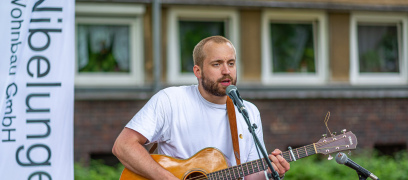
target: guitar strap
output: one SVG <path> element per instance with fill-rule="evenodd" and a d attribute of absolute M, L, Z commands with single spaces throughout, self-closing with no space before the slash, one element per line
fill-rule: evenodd
<path fill-rule="evenodd" d="M 238 138 L 237 126 L 235 110 L 234 105 L 231 99 L 227 95 L 227 103 L 226 101 L 227 106 L 227 110 L 230 127 L 231 134 L 233 146 L 234 153 L 237 164 L 237 165 L 241 164 L 240 159 L 240 154 Z M 154 152 L 157 147 L 157 143 L 156 143 L 150 148 L 149 153 L 151 154 Z"/>
<path fill-rule="evenodd" d="M 237 164 L 237 165 L 241 164 L 240 159 L 240 154 L 238 138 L 237 127 L 236 117 L 234 105 L 231 99 L 227 95 L 227 110 L 230 127 L 233 146 L 235 157 Z"/>
<path fill-rule="evenodd" d="M 153 144 L 149 151 L 149 154 L 153 154 L 156 149 L 158 145 L 156 142 L 155 144 Z"/>

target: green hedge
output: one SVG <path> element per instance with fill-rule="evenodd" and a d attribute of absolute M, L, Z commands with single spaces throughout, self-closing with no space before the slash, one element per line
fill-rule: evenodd
<path fill-rule="evenodd" d="M 286 175 L 285 179 L 288 180 L 348 180 L 359 179 L 356 171 L 344 165 L 338 164 L 335 159 L 327 160 L 328 156 L 316 155 L 290 163 L 291 167 L 290 171 Z M 404 180 L 408 180 L 408 152 L 403 152 L 397 153 L 395 157 L 385 156 L 379 156 L 375 153 L 366 152 L 357 154 L 346 155 L 355 162 L 370 171 L 381 179 Z M 334 157 L 337 154 L 333 154 Z"/>
<path fill-rule="evenodd" d="M 285 175 L 285 180 L 354 180 L 352 179 L 359 180 L 356 172 L 347 166 L 338 164 L 335 160 L 327 160 L 327 156 L 319 155 L 315 155 L 290 163 L 291 167 L 290 171 Z M 367 152 L 356 154 L 353 151 L 353 155 L 346 155 L 351 159 L 376 175 L 381 179 L 404 180 L 408 180 L 408 153 L 406 152 L 397 153 L 395 157 L 385 156 L 379 156 L 374 153 Z M 123 165 L 120 164 L 114 167 L 105 165 L 100 161 L 91 161 L 89 166 L 85 166 L 81 163 L 75 163 L 74 170 L 75 168 L 75 180 L 118 180 L 123 169 Z"/>
<path fill-rule="evenodd" d="M 124 168 L 123 164 L 119 164 L 113 167 L 112 166 L 104 165 L 102 161 L 92 160 L 91 159 L 90 165 L 86 166 L 82 163 L 76 163 L 74 164 L 74 168 L 75 180 L 118 180 Z"/>

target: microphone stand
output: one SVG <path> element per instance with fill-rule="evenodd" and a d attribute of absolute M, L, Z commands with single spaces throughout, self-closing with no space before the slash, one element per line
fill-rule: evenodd
<path fill-rule="evenodd" d="M 365 180 L 369 177 L 367 176 L 366 176 L 362 173 L 361 173 L 358 171 L 356 171 L 359 178 L 359 180 Z"/>
<path fill-rule="evenodd" d="M 272 176 L 274 180 L 280 180 L 279 174 L 276 171 L 273 167 L 270 160 L 268 156 L 255 133 L 256 125 L 256 124 L 251 125 L 249 119 L 248 115 L 246 113 L 242 113 L 240 109 L 239 111 L 242 115 L 244 117 L 246 124 L 247 122 L 248 128 L 248 129 L 252 135 L 255 142 L 256 148 L 258 148 L 261 152 L 269 167 L 272 173 Z"/>

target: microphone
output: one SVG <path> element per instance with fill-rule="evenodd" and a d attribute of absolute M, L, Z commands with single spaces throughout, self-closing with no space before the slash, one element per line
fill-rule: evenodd
<path fill-rule="evenodd" d="M 369 177 L 374 180 L 379 180 L 379 178 L 372 173 L 356 163 L 350 159 L 343 153 L 342 154 L 341 152 L 337 154 L 335 160 L 336 158 L 336 162 L 340 164 L 344 164 L 349 167 L 357 171 L 357 173 L 361 173 L 363 176 L 368 177 Z"/>
<path fill-rule="evenodd" d="M 244 105 L 243 106 L 243 101 L 240 96 L 236 86 L 232 85 L 229 85 L 226 90 L 226 94 L 231 98 L 235 106 L 237 106 L 238 109 L 240 113 L 241 113 L 245 116 L 248 117 L 248 113 Z"/>

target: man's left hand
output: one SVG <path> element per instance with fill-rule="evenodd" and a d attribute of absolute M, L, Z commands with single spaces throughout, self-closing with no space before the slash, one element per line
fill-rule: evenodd
<path fill-rule="evenodd" d="M 273 168 L 277 171 L 280 177 L 283 177 L 286 172 L 290 169 L 290 165 L 281 155 L 282 152 L 278 149 L 276 149 L 269 155 L 269 159 L 271 160 Z"/>

